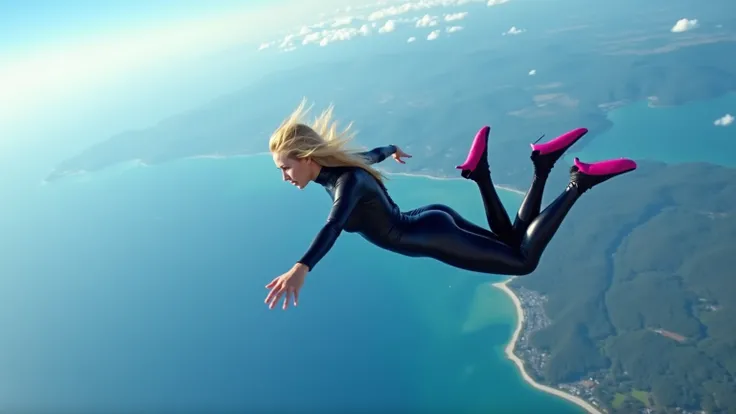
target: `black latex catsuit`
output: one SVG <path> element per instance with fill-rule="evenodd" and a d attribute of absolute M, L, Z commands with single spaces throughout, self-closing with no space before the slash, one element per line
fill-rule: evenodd
<path fill-rule="evenodd" d="M 537 267 L 542 253 L 581 192 L 572 184 L 540 214 L 540 209 L 546 174 L 536 174 L 529 190 L 512 225 L 492 183 L 488 168 L 475 174 L 472 180 L 479 186 L 491 232 L 474 224 L 446 205 L 435 204 L 404 212 L 393 202 L 384 186 L 365 170 L 353 167 L 323 167 L 315 181 L 324 187 L 333 199 L 333 205 L 325 224 L 299 262 L 306 265 L 311 270 L 330 249 L 342 231 L 358 233 L 372 243 L 387 250 L 411 257 L 430 257 L 458 268 L 490 274 L 519 275 L 529 274 Z M 381 162 L 396 151 L 396 147 L 391 145 L 360 154 L 371 163 Z"/>

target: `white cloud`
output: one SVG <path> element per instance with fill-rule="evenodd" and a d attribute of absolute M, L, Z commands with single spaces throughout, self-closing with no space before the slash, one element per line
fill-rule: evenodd
<path fill-rule="evenodd" d="M 416 22 L 416 27 L 429 27 L 434 26 L 438 24 L 437 17 L 426 14 Z"/>
<path fill-rule="evenodd" d="M 464 28 L 461 26 L 451 26 L 446 28 L 447 33 L 453 33 L 461 30 Z"/>
<path fill-rule="evenodd" d="M 431 40 L 430 41 L 438 38 L 440 33 L 440 30 L 434 30 L 427 36 L 427 40 Z"/>
<path fill-rule="evenodd" d="M 411 3 L 405 3 L 400 6 L 393 6 L 372 12 L 367 18 L 369 20 L 381 20 L 386 18 L 395 16 L 417 10 L 418 8 L 415 4 Z"/>
<path fill-rule="evenodd" d="M 365 36 L 371 34 L 371 28 L 366 24 L 365 24 L 361 26 L 361 28 L 357 31 L 361 34 Z"/>
<path fill-rule="evenodd" d="M 394 20 L 389 20 L 379 29 L 379 33 L 387 33 L 392 32 L 394 31 L 396 27 L 395 22 Z"/>
<path fill-rule="evenodd" d="M 322 21 L 311 25 L 309 26 L 302 27 L 302 29 L 300 32 L 300 33 L 306 30 L 307 31 L 311 31 L 311 29 L 319 29 L 324 28 L 327 24 L 327 22 L 326 21 Z"/>
<path fill-rule="evenodd" d="M 461 20 L 465 18 L 467 14 L 467 12 L 459 12 L 457 13 L 447 14 L 444 16 L 444 20 L 448 22 L 454 21 Z"/>
<path fill-rule="evenodd" d="M 407 39 L 407 43 L 411 43 L 415 41 L 416 39 L 416 37 L 412 37 L 414 36 L 410 37 Z"/>
<path fill-rule="evenodd" d="M 322 33 L 320 32 L 314 32 L 316 33 L 311 33 L 303 37 L 302 44 L 304 45 L 317 42 L 322 39 Z"/>
<path fill-rule="evenodd" d="M 671 32 L 675 33 L 679 33 L 687 31 L 695 28 L 699 25 L 697 19 L 693 19 L 689 20 L 684 18 L 677 21 L 673 27 L 671 28 Z"/>
<path fill-rule="evenodd" d="M 513 26 L 506 32 L 502 33 L 502 35 L 515 35 L 523 33 L 527 30 L 525 29 L 519 29 L 514 26 Z"/>
<path fill-rule="evenodd" d="M 533 69 L 531 70 L 530 70 L 528 74 L 530 75 L 528 76 L 532 76 L 536 75 L 536 71 L 537 70 Z"/>
<path fill-rule="evenodd" d="M 364 25 L 359 28 L 349 27 L 337 29 L 327 29 L 317 32 L 312 32 L 304 36 L 301 42 L 302 45 L 314 44 L 318 44 L 323 47 L 331 43 L 349 40 L 359 36 L 366 36 L 372 33 L 369 25 Z M 284 49 L 293 47 L 293 41 L 294 35 L 288 35 L 281 44 L 280 48 Z"/>
<path fill-rule="evenodd" d="M 727 114 L 713 122 L 715 126 L 727 126 L 731 125 L 734 121 L 735 117 L 729 114 Z"/>
<path fill-rule="evenodd" d="M 336 18 L 334 22 L 332 23 L 332 27 L 339 27 L 349 25 L 353 22 L 354 18 L 355 17 L 349 16 L 343 16 L 345 17 L 340 17 Z"/>
<path fill-rule="evenodd" d="M 370 21 L 381 20 L 403 14 L 425 10 L 437 7 L 445 7 L 458 6 L 470 3 L 476 3 L 487 2 L 488 6 L 505 3 L 509 0 L 415 0 L 413 1 L 406 1 L 399 5 L 388 6 L 374 11 L 365 18 Z M 384 3 L 379 1 L 379 4 Z"/>

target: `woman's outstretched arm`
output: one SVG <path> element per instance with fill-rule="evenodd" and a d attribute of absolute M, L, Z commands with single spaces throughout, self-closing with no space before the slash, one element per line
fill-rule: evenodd
<path fill-rule="evenodd" d="M 334 244 L 344 227 L 350 215 L 360 198 L 360 182 L 354 174 L 350 173 L 346 173 L 337 180 L 335 192 L 335 196 L 332 207 L 325 224 L 313 240 L 307 251 L 298 262 L 308 267 L 309 271 L 321 260 Z"/>
<path fill-rule="evenodd" d="M 331 248 L 342 231 L 352 211 L 360 200 L 362 187 L 361 181 L 352 171 L 344 174 L 337 180 L 333 205 L 325 224 L 316 236 L 305 254 L 290 270 L 274 279 L 264 287 L 270 290 L 265 300 L 270 309 L 274 308 L 284 295 L 286 295 L 283 305 L 283 309 L 287 308 L 291 299 L 295 307 L 298 302 L 299 292 L 304 282 L 306 276 Z"/>
<path fill-rule="evenodd" d="M 375 148 L 369 151 L 361 152 L 357 154 L 362 157 L 370 164 L 380 163 L 381 162 L 398 151 L 398 147 L 394 145 L 384 146 Z"/>

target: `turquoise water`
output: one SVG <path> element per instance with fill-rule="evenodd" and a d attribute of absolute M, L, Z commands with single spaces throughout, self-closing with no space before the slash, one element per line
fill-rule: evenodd
<path fill-rule="evenodd" d="M 669 163 L 696 162 L 702 161 L 730 167 L 736 166 L 736 123 L 724 127 L 714 125 L 714 121 L 727 114 L 736 115 L 736 93 L 731 93 L 712 100 L 692 102 L 681 106 L 671 107 L 649 107 L 647 100 L 619 108 L 610 112 L 608 116 L 615 126 L 599 136 L 594 138 L 577 152 L 577 148 L 571 149 L 566 158 L 571 161 L 573 156 L 578 156 L 582 160 L 594 161 L 608 158 L 625 157 L 641 160 L 653 160 Z"/>
<path fill-rule="evenodd" d="M 52 410 L 73 412 L 118 410 L 122 412 L 215 412 L 247 407 L 252 411 L 311 412 L 341 408 L 347 411 L 387 409 L 409 412 L 508 412 L 571 413 L 581 411 L 569 403 L 526 386 L 514 365 L 502 354 L 516 324 L 512 302 L 489 284 L 503 279 L 467 273 L 429 260 L 404 258 L 375 248 L 356 235 L 343 234 L 333 249 L 308 277 L 297 309 L 268 311 L 264 303 L 266 283 L 289 268 L 304 251 L 326 216 L 331 200 L 316 184 L 300 192 L 282 182 L 266 156 L 221 160 L 184 160 L 154 167 L 119 166 L 94 175 L 82 175 L 36 188 L 15 201 L 13 214 L 0 217 L 0 226 L 13 236 L 2 238 L 0 269 L 0 344 L 0 407 L 10 412 Z M 387 185 L 397 201 L 407 210 L 431 202 L 444 202 L 484 224 L 481 197 L 470 183 L 394 176 Z M 501 193 L 513 212 L 520 201 L 513 193 Z"/>

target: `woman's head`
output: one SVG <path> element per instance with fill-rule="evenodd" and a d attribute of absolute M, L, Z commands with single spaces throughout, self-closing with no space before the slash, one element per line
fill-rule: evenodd
<path fill-rule="evenodd" d="M 311 156 L 317 149 L 325 145 L 325 141 L 315 130 L 308 126 L 300 123 L 295 123 L 283 126 L 272 135 L 269 145 L 275 165 L 281 170 L 283 180 L 291 183 L 301 189 L 317 177 L 321 169 L 319 164 L 315 162 Z"/>
<path fill-rule="evenodd" d="M 331 121 L 332 115 L 332 105 L 326 110 L 310 125 L 302 123 L 302 118 L 308 110 L 305 110 L 305 101 L 302 101 L 295 111 L 285 120 L 271 136 L 269 142 L 269 150 L 277 167 L 281 170 L 283 179 L 302 189 L 317 177 L 322 167 L 352 166 L 364 169 L 380 181 L 384 178 L 380 173 L 371 167 L 360 157 L 349 152 L 345 149 L 347 142 L 352 139 L 352 134 L 348 132 L 350 125 L 341 132 L 337 132 L 337 123 Z"/>

